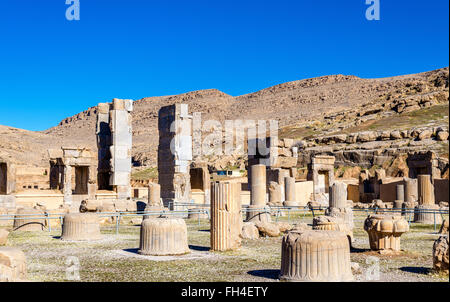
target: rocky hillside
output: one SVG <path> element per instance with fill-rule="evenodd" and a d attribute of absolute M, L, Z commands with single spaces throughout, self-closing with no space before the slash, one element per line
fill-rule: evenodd
<path fill-rule="evenodd" d="M 389 116 L 399 115 L 448 103 L 448 84 L 449 67 L 417 74 L 377 79 L 363 79 L 353 76 L 335 75 L 290 82 L 274 86 L 257 92 L 235 97 L 214 89 L 190 92 L 174 96 L 150 97 L 135 101 L 133 116 L 133 158 L 136 166 L 152 166 L 156 164 L 157 136 L 157 114 L 160 107 L 176 103 L 188 103 L 190 112 L 203 112 L 202 120 L 213 119 L 221 121 L 228 119 L 277 119 L 282 127 L 281 136 L 290 137 L 300 140 L 309 139 L 314 136 L 325 136 Z M 22 131 L 19 136 L 23 134 L 21 141 L 27 147 L 22 150 L 9 144 L 20 130 L 4 127 L 0 128 L 1 150 L 0 157 L 5 156 L 20 162 L 24 161 L 36 165 L 46 165 L 49 158 L 43 157 L 47 148 L 55 148 L 61 144 L 84 145 L 95 149 L 95 124 L 97 107 L 92 108 L 64 120 L 57 126 L 40 133 Z M 102 102 L 110 100 L 98 100 Z"/>

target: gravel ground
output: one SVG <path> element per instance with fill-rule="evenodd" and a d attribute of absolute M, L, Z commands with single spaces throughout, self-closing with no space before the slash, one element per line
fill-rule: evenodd
<path fill-rule="evenodd" d="M 139 226 L 127 225 L 120 226 L 120 233 L 116 235 L 113 226 L 102 227 L 103 240 L 93 242 L 64 242 L 59 239 L 62 230 L 54 228 L 52 232 L 14 232 L 10 234 L 8 245 L 21 248 L 27 256 L 28 275 L 31 281 L 68 281 L 66 270 L 74 265 L 68 262 L 68 257 L 73 256 L 78 258 L 80 280 L 88 282 L 94 281 L 155 282 L 159 281 L 172 282 L 182 281 L 197 282 L 215 282 L 219 281 L 234 282 L 278 282 L 281 257 L 281 238 L 261 238 L 257 240 L 243 240 L 241 249 L 231 252 L 209 252 L 209 222 L 203 219 L 199 225 L 197 221 L 187 221 L 191 254 L 178 257 L 149 257 L 138 255 L 136 250 L 139 246 Z M 369 250 L 368 236 L 361 226 L 366 215 L 359 213 L 355 216 L 354 242 L 350 260 L 359 265 L 359 270 L 354 272 L 355 282 L 367 281 L 402 282 L 449 282 L 449 276 L 437 274 L 432 271 L 432 244 L 438 237 L 433 226 L 411 224 L 411 230 L 402 236 L 401 243 L 403 251 L 396 255 L 384 255 Z M 312 222 L 311 216 L 289 216 L 290 222 Z M 278 220 L 287 221 L 288 217 L 279 217 Z"/>

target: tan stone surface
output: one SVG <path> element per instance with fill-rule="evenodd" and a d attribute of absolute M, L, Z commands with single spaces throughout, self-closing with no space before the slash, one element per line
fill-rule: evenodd
<path fill-rule="evenodd" d="M 16 213 L 16 218 L 14 221 L 14 230 L 27 231 L 42 231 L 45 225 L 44 212 L 40 210 L 33 208 L 19 208 Z"/>
<path fill-rule="evenodd" d="M 252 239 L 254 240 L 259 238 L 259 233 L 258 229 L 253 222 L 245 222 L 243 224 L 241 237 L 244 239 Z"/>
<path fill-rule="evenodd" d="M 102 237 L 100 233 L 100 222 L 99 218 L 96 214 L 92 213 L 69 213 L 64 216 L 61 239 L 65 241 L 92 241 L 101 239 Z"/>
<path fill-rule="evenodd" d="M 27 278 L 26 257 L 24 253 L 20 249 L 12 247 L 0 247 L 0 282 L 16 282 L 25 281 Z"/>
<path fill-rule="evenodd" d="M 183 219 L 165 218 L 150 218 L 143 221 L 141 225 L 139 254 L 146 255 L 161 256 L 176 255 L 180 255 L 189 253 L 187 234 L 187 226 Z"/>
<path fill-rule="evenodd" d="M 213 182 L 211 185 L 211 226 L 210 230 L 211 234 L 211 250 L 218 251 L 235 250 L 241 246 L 242 219 L 241 212 L 241 202 L 240 198 L 241 188 L 241 183 L 221 182 Z"/>
<path fill-rule="evenodd" d="M 449 237 L 447 236 L 440 236 L 435 242 L 433 246 L 433 268 L 437 271 L 442 271 L 447 273 L 448 275 L 449 271 Z"/>
<path fill-rule="evenodd" d="M 351 271 L 350 254 L 350 247 L 346 235 L 338 231 L 326 231 L 316 230 L 314 231 L 292 231 L 283 237 L 282 244 L 282 254 L 280 280 L 285 281 L 303 281 L 322 282 L 327 281 L 336 282 L 353 280 L 353 276 Z"/>
<path fill-rule="evenodd" d="M 407 221 L 400 216 L 378 215 L 369 215 L 366 219 L 364 223 L 364 230 L 368 233 L 369 237 L 370 248 L 373 250 L 385 250 L 400 251 L 400 236 L 404 233 L 409 231 L 409 226 Z"/>
<path fill-rule="evenodd" d="M 7 244 L 7 240 L 9 233 L 8 231 L 4 229 L 0 229 L 0 246 L 3 246 Z"/>

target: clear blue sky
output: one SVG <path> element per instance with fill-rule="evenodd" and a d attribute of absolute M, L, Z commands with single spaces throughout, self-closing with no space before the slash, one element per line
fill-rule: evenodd
<path fill-rule="evenodd" d="M 303 0 L 80 0 L 80 21 L 67 21 L 65 17 L 66 5 L 64 0 L 0 0 L 0 124 L 32 130 L 43 130 L 58 124 L 60 120 L 115 97 L 139 99 L 144 97 L 177 94 L 194 90 L 216 88 L 234 96 L 256 91 L 283 82 L 331 74 L 349 74 L 369 78 L 382 77 L 428 71 L 449 65 L 449 0 L 381 0 L 381 21 L 367 21 L 365 17 L 366 0 L 323 0 L 319 1 Z"/>

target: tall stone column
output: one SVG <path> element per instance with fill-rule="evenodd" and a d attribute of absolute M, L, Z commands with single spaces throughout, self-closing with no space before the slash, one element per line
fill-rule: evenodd
<path fill-rule="evenodd" d="M 286 199 L 284 203 L 285 206 L 298 206 L 298 201 L 296 201 L 296 197 L 295 178 L 291 177 L 285 177 L 284 181 L 285 185 L 285 195 Z"/>
<path fill-rule="evenodd" d="M 115 186 L 118 199 L 131 199 L 131 187 L 130 183 L 131 175 L 131 166 L 132 162 L 131 158 L 132 146 L 132 121 L 131 114 L 133 106 L 132 100 L 113 99 L 113 108 L 110 112 L 110 123 L 112 139 L 112 146 L 110 147 L 111 157 L 111 169 L 112 173 L 110 177 L 110 185 Z"/>
<path fill-rule="evenodd" d="M 340 182 L 336 182 L 329 188 L 331 189 L 329 193 L 329 205 L 330 207 L 339 208 L 343 208 L 347 207 L 347 185 L 344 183 Z"/>
<path fill-rule="evenodd" d="M 161 187 L 159 184 L 151 183 L 150 183 L 148 187 L 148 204 L 152 206 L 161 206 L 161 202 L 160 197 Z"/>
<path fill-rule="evenodd" d="M 192 131 L 192 116 L 188 114 L 188 104 L 176 104 L 163 107 L 159 110 L 158 117 L 159 142 L 158 151 L 158 181 L 161 186 L 161 196 L 166 207 L 171 203 L 175 202 L 184 203 L 189 203 L 191 199 L 190 165 L 193 158 L 192 146 L 193 142 Z"/>
<path fill-rule="evenodd" d="M 436 212 L 439 210 L 439 206 L 435 204 L 434 186 L 431 181 L 431 175 L 418 175 L 417 181 L 418 185 L 418 201 L 419 205 L 415 209 L 414 221 L 418 223 L 429 224 L 441 224 L 442 220 L 441 214 Z"/>
<path fill-rule="evenodd" d="M 266 203 L 266 166 L 264 165 L 259 164 L 251 166 L 252 179 L 251 180 L 251 205 L 258 205 L 263 207 Z"/>
<path fill-rule="evenodd" d="M 406 178 L 404 181 L 404 197 L 406 202 L 415 202 L 417 199 L 417 190 L 418 192 L 417 185 L 417 179 Z"/>
<path fill-rule="evenodd" d="M 269 203 L 274 206 L 278 206 L 282 205 L 281 198 L 282 197 L 281 192 L 281 187 L 277 182 L 271 181 L 269 185 Z"/>
<path fill-rule="evenodd" d="M 418 199 L 419 205 L 434 205 L 435 203 L 434 188 L 432 183 L 431 182 L 430 175 L 418 175 Z"/>
<path fill-rule="evenodd" d="M 72 197 L 72 167 L 69 165 L 65 165 L 64 168 L 64 186 L 63 190 L 64 198 L 64 204 L 67 205 L 71 205 L 72 203 L 73 198 Z"/>
<path fill-rule="evenodd" d="M 353 220 L 353 212 L 352 208 L 348 205 L 347 200 L 347 185 L 342 182 L 335 182 L 331 187 L 330 185 L 329 198 L 329 207 L 326 209 L 325 214 L 327 216 L 335 217 L 343 219 L 348 226 L 349 230 L 353 230 L 354 225 Z"/>
<path fill-rule="evenodd" d="M 240 195 L 241 193 L 241 183 L 221 182 L 212 182 L 211 187 L 211 250 L 216 251 L 234 250 L 240 247 L 241 243 L 241 238 L 240 236 L 242 228 L 241 203 Z"/>
<path fill-rule="evenodd" d="M 270 214 L 266 205 L 266 166 L 261 164 L 257 164 L 250 167 L 251 171 L 251 202 L 249 208 L 248 206 L 249 211 L 247 213 L 247 221 L 270 221 Z"/>
<path fill-rule="evenodd" d="M 396 200 L 403 201 L 405 201 L 404 192 L 404 185 L 402 184 L 398 185 L 396 185 Z"/>

